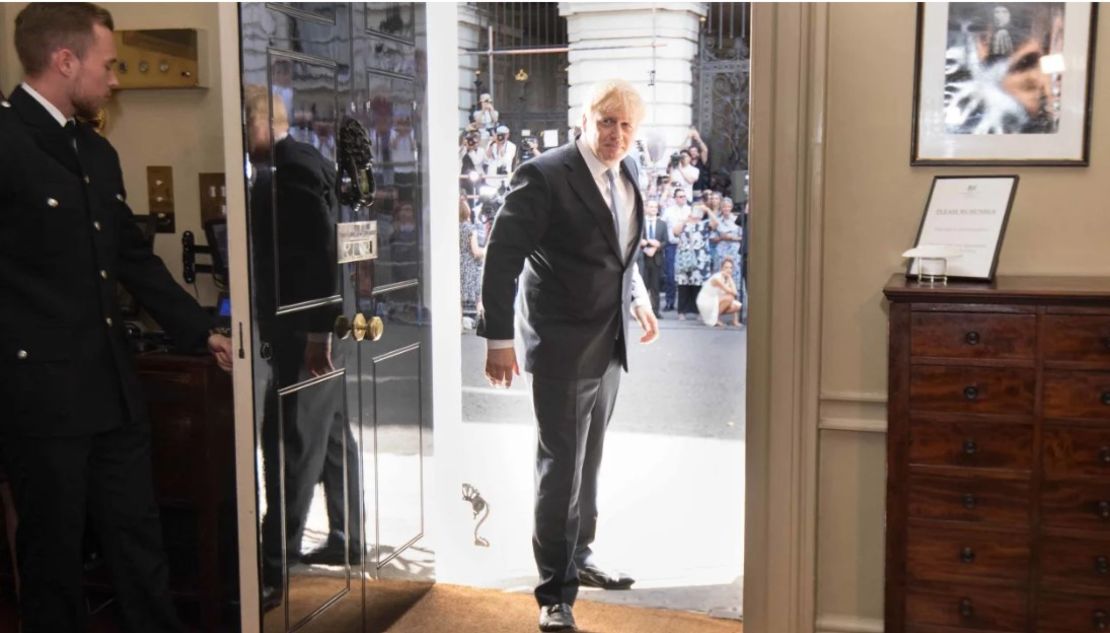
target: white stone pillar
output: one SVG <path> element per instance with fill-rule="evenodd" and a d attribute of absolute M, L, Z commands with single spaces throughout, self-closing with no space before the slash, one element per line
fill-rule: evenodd
<path fill-rule="evenodd" d="M 628 80 L 637 87 L 647 106 L 647 111 L 640 133 L 656 161 L 685 143 L 693 117 L 693 64 L 697 56 L 700 21 L 706 14 L 705 3 L 602 3 L 564 2 L 559 5 L 560 14 L 567 19 L 569 101 L 568 126 L 580 125 L 581 119 L 581 104 L 591 85 L 599 80 L 616 77 Z"/>

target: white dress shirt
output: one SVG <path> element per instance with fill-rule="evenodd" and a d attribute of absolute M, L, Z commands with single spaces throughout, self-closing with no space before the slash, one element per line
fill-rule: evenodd
<path fill-rule="evenodd" d="M 69 121 L 73 121 L 73 118 L 67 119 L 61 111 L 24 81 L 21 86 L 25 91 L 45 108 L 63 128 Z"/>
<path fill-rule="evenodd" d="M 635 195 L 634 184 L 622 174 L 619 161 L 613 168 L 617 186 L 615 194 L 619 199 L 623 217 L 619 218 L 618 244 L 623 245 L 622 251 L 626 258 L 639 243 L 639 231 L 632 231 L 636 221 Z M 575 144 L 585 161 L 596 186 L 612 213 L 612 199 L 609 192 L 609 181 L 606 173 L 608 169 L 580 137 Z M 634 305 L 651 310 L 650 299 L 638 267 L 632 263 L 632 276 L 631 291 Z M 487 343 L 488 349 L 499 349 L 512 347 L 513 339 L 488 339 Z"/>

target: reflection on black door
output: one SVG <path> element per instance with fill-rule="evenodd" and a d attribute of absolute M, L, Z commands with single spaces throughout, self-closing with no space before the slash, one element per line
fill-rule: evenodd
<path fill-rule="evenodd" d="M 261 600 L 264 631 L 372 631 L 382 622 L 373 612 L 375 588 L 388 580 L 432 580 L 431 556 L 419 543 L 424 531 L 423 468 L 430 445 L 427 368 L 429 315 L 424 305 L 425 190 L 421 112 L 424 96 L 422 8 L 409 4 L 269 3 L 240 5 L 242 72 L 255 352 L 254 365 Z M 373 158 L 373 185 L 365 160 L 350 160 L 367 154 Z"/>

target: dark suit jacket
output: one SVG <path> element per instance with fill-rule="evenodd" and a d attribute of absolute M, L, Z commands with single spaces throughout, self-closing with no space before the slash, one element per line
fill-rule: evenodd
<path fill-rule="evenodd" d="M 655 252 L 650 258 L 646 256 L 646 252 L 643 256 L 645 263 L 650 263 L 657 266 L 662 266 L 664 263 L 664 248 L 668 242 L 667 229 L 666 223 L 658 216 L 656 216 L 655 223 L 654 239 L 660 242 L 660 245 Z M 641 239 L 647 239 L 647 230 L 645 224 L 645 228 L 641 230 Z"/>
<path fill-rule="evenodd" d="M 520 306 L 519 321 L 526 352 L 525 369 L 537 375 L 565 379 L 602 377 L 616 348 L 621 363 L 627 369 L 626 338 L 633 264 L 638 253 L 638 241 L 628 257 L 620 249 L 611 213 L 574 141 L 522 164 L 513 176 L 510 190 L 494 222 L 487 249 L 482 286 L 484 310 L 479 319 L 478 334 L 491 339 L 514 339 L 514 296 L 519 282 Z M 644 207 L 638 188 L 634 184 L 636 217 L 633 235 L 640 235 Z M 637 183 L 635 162 L 627 158 L 622 163 L 623 176 Z"/>
<path fill-rule="evenodd" d="M 257 176 L 250 190 L 250 204 L 254 277 L 261 281 L 254 287 L 256 318 L 262 339 L 274 337 L 275 311 L 280 307 L 332 296 L 338 293 L 335 225 L 337 216 L 336 169 L 314 147 L 288 136 L 274 144 L 272 161 L 255 164 Z M 279 316 L 284 332 L 330 332 L 342 306 L 335 304 Z"/>
<path fill-rule="evenodd" d="M 144 241 L 127 205 L 118 156 L 109 143 L 89 127 L 78 125 L 76 154 L 70 136 L 46 110 L 20 87 L 15 90 L 6 105 L 0 104 L 0 376 L 0 400 L 5 408 L 0 418 L 0 433 L 39 436 L 81 435 L 109 430 L 124 421 L 145 422 L 146 409 L 125 339 L 123 325 L 114 297 L 117 280 L 170 334 L 182 348 L 203 346 L 212 320 L 175 281 Z"/>

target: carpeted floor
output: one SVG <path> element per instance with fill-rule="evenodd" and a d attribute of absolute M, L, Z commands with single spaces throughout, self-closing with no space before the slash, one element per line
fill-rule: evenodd
<path fill-rule="evenodd" d="M 369 585 L 367 619 L 363 621 L 361 599 L 354 595 L 320 614 L 306 630 L 340 633 L 530 633 L 538 631 L 537 622 L 538 610 L 531 595 L 440 584 L 382 581 Z M 575 616 L 581 633 L 743 633 L 742 623 L 690 613 L 633 607 L 580 600 L 575 604 Z M 338 585 L 336 579 L 316 578 L 299 582 L 290 607 L 290 614 L 304 612 L 309 605 L 316 606 L 334 594 Z M 90 633 L 118 633 L 113 617 L 107 611 L 91 618 Z M 0 600 L 0 632 L 15 631 L 14 607 L 6 600 Z M 268 618 L 264 631 L 282 630 L 280 619 Z"/>

